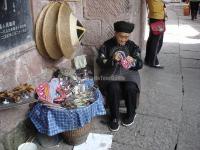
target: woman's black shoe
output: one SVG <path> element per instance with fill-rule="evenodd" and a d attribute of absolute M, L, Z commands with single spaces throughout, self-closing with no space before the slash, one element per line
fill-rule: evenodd
<path fill-rule="evenodd" d="M 115 132 L 119 130 L 119 124 L 118 119 L 114 119 L 110 121 L 109 128 L 111 131 Z"/>
<path fill-rule="evenodd" d="M 122 125 L 127 127 L 133 124 L 134 122 L 135 114 L 134 117 L 127 117 L 123 119 L 122 124 Z"/>

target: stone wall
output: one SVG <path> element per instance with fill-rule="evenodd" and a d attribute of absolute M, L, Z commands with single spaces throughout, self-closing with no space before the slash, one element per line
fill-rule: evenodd
<path fill-rule="evenodd" d="M 138 45 L 142 44 L 140 42 L 142 35 L 140 32 L 142 30 L 143 26 L 141 26 L 141 14 L 141 1 L 135 0 L 123 0 L 125 1 L 117 0 L 114 1 L 110 0 L 84 0 L 86 1 L 82 1 L 84 10 L 83 11 L 83 18 L 82 22 L 86 28 L 87 29 L 86 33 L 82 42 L 83 46 L 83 50 L 90 56 L 92 56 L 89 58 L 93 58 L 94 52 L 94 48 L 96 48 L 100 45 L 106 40 L 112 37 L 114 32 L 113 31 L 113 24 L 115 21 L 122 20 L 126 20 L 135 23 L 135 29 L 133 33 L 131 35 L 131 39 L 134 40 Z"/>
<path fill-rule="evenodd" d="M 81 0 L 77 2 L 69 2 L 70 5 L 75 15 L 84 26 L 87 30 L 82 40 L 81 45 L 77 49 L 77 55 L 85 53 L 87 54 L 88 62 L 92 63 L 95 53 L 96 48 L 101 45 L 103 41 L 113 36 L 113 23 L 117 20 L 125 20 L 130 21 L 135 23 L 135 30 L 131 35 L 131 39 L 141 46 L 143 42 L 143 35 L 144 17 L 142 13 L 143 9 L 142 1 L 138 0 Z M 41 57 L 37 51 L 34 41 L 29 42 L 9 50 L 3 53 L 0 53 L 0 91 L 13 88 L 21 83 L 27 82 L 36 85 L 43 81 L 50 80 L 52 72 L 52 68 L 59 66 L 71 67 L 71 63 L 68 59 L 64 59 L 57 61 L 53 61 L 47 60 Z M 28 110 L 28 105 L 24 105 L 19 107 L 7 110 L 0 110 L 0 149 L 4 149 L 2 148 L 5 143 L 1 143 L 1 139 L 8 133 L 16 132 L 16 127 L 26 118 L 26 114 Z M 46 5 L 49 1 L 47 0 L 32 0 L 32 11 L 33 21 L 34 25 L 39 13 L 45 4 Z M 10 143 L 9 140 L 12 140 L 8 138 L 6 143 Z"/>

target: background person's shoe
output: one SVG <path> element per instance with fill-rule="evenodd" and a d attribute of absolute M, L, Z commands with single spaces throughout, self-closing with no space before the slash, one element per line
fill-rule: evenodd
<path fill-rule="evenodd" d="M 114 119 L 110 121 L 109 128 L 111 131 L 115 132 L 119 130 L 119 123 L 118 119 Z"/>
<path fill-rule="evenodd" d="M 149 63 L 146 63 L 148 62 L 144 60 L 144 65 L 149 66 Z"/>
<path fill-rule="evenodd" d="M 151 65 L 150 67 L 156 68 L 159 69 L 164 69 L 164 66 L 162 66 L 159 64 L 157 65 Z"/>
<path fill-rule="evenodd" d="M 164 69 L 164 66 L 159 65 L 161 64 L 155 65 L 151 65 L 147 63 L 144 63 L 146 66 L 155 68 L 160 69 Z"/>
<path fill-rule="evenodd" d="M 194 16 L 191 16 L 191 20 L 194 20 Z"/>

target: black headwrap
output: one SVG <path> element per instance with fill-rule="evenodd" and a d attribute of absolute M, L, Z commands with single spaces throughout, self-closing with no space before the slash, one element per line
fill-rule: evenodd
<path fill-rule="evenodd" d="M 114 29 L 116 32 L 120 32 L 131 33 L 132 32 L 134 28 L 134 24 L 129 22 L 121 21 L 117 21 L 119 22 L 115 22 L 114 25 Z"/>

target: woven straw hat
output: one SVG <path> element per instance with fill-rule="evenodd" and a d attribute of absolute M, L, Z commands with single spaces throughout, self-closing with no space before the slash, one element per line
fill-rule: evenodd
<path fill-rule="evenodd" d="M 48 54 L 51 58 L 56 60 L 60 59 L 63 55 L 61 51 L 60 47 L 57 41 L 56 34 L 56 27 L 58 15 L 59 9 L 61 5 L 61 3 L 57 2 L 53 2 L 49 7 L 46 13 L 46 15 L 44 19 L 43 28 L 43 38 L 44 44 Z"/>
<path fill-rule="evenodd" d="M 83 35 L 85 31 L 85 30 L 79 21 L 74 17 L 70 8 L 68 4 L 66 3 L 62 3 L 58 14 L 57 31 L 57 39 L 63 54 L 66 58 L 70 59 L 72 58 L 75 51 L 74 48 L 75 45 L 79 43 L 79 41 Z"/>
<path fill-rule="evenodd" d="M 43 40 L 42 32 L 43 28 L 43 24 L 44 18 L 46 14 L 47 10 L 52 3 L 50 3 L 44 7 L 41 12 L 38 18 L 37 19 L 36 24 L 35 35 L 36 45 L 39 52 L 43 57 L 49 58 L 49 56 L 46 50 Z"/>

